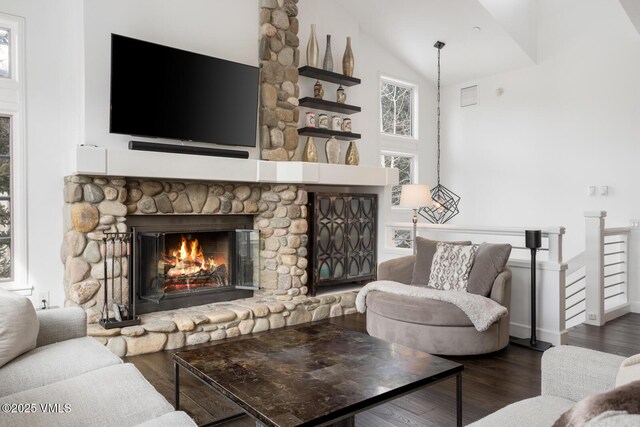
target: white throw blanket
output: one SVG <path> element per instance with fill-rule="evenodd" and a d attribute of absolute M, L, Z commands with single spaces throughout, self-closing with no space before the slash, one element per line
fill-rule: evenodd
<path fill-rule="evenodd" d="M 507 308 L 502 306 L 489 298 L 471 293 L 458 291 L 440 290 L 430 288 L 411 285 L 406 285 L 398 282 L 382 280 L 369 283 L 362 288 L 359 292 L 356 299 L 356 307 L 359 313 L 364 313 L 366 310 L 366 297 L 369 292 L 374 291 L 378 291 L 412 297 L 437 300 L 453 304 L 462 310 L 469 318 L 475 327 L 480 332 L 485 331 L 494 323 L 503 316 L 507 314 Z"/>

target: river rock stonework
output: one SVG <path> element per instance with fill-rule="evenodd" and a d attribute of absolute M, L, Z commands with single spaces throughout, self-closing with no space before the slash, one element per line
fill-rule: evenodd
<path fill-rule="evenodd" d="M 81 306 L 87 311 L 89 323 L 97 323 L 100 318 L 104 281 L 103 253 L 101 247 L 104 232 L 127 231 L 127 217 L 134 215 L 185 215 L 253 214 L 255 227 L 260 230 L 260 295 L 305 295 L 308 277 L 306 272 L 307 216 L 307 192 L 303 187 L 292 185 L 242 184 L 147 180 L 113 177 L 70 176 L 65 178 L 64 194 L 65 206 L 65 233 L 61 250 L 61 260 L 65 267 L 64 286 L 67 306 Z M 126 289 L 128 266 L 117 262 L 113 269 L 115 277 L 122 275 Z"/>
<path fill-rule="evenodd" d="M 88 325 L 88 333 L 120 357 L 137 355 L 180 348 L 186 345 L 193 345 L 230 338 L 332 317 L 355 313 L 355 292 L 345 292 L 340 294 L 318 297 L 309 297 L 302 295 L 292 296 L 286 293 L 276 295 L 243 299 L 141 315 L 142 325 L 106 330 L 95 324 Z"/>
<path fill-rule="evenodd" d="M 299 40 L 297 35 L 299 26 L 297 0 L 260 0 L 260 39 L 259 46 L 260 68 L 260 135 L 261 155 L 264 160 L 285 161 L 294 159 L 298 145 L 297 125 L 299 117 L 298 99 L 299 95 L 298 79 L 299 51 Z"/>

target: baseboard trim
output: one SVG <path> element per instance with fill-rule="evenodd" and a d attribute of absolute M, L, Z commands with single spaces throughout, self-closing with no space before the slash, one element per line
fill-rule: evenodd
<path fill-rule="evenodd" d="M 568 332 L 565 330 L 558 332 L 537 328 L 537 338 L 542 341 L 546 341 L 551 343 L 555 346 L 563 345 L 568 343 Z M 530 332 L 531 329 L 529 325 L 525 325 L 511 322 L 510 325 L 510 330 L 509 332 L 510 336 L 523 338 L 530 337 L 531 333 Z"/>

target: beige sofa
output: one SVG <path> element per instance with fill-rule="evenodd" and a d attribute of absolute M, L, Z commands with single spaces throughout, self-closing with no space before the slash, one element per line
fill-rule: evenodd
<path fill-rule="evenodd" d="M 615 387 L 617 374 L 624 358 L 619 356 L 582 348 L 569 346 L 561 346 L 548 349 L 542 357 L 541 376 L 542 384 L 540 396 L 516 402 L 472 424 L 473 427 L 509 427 L 513 426 L 526 427 L 550 427 L 564 413 L 585 397 L 609 391 Z M 636 426 L 640 425 L 640 415 L 634 415 L 610 413 L 611 416 L 598 420 L 592 420 L 589 426 L 598 427 Z"/>
<path fill-rule="evenodd" d="M 150 427 L 175 426 L 196 426 L 187 413 L 174 411 L 172 405 L 158 393 L 132 364 L 125 363 L 93 338 L 86 336 L 86 314 L 82 308 L 46 309 L 37 313 L 40 326 L 35 349 L 21 355 L 0 368 L 0 426 L 117 426 L 121 427 L 141 425 Z"/>
<path fill-rule="evenodd" d="M 483 332 L 478 332 L 464 312 L 452 304 L 441 301 L 422 299 L 382 292 L 373 291 L 368 294 L 366 299 L 367 311 L 367 332 L 371 335 L 392 342 L 404 345 L 433 354 L 450 355 L 466 355 L 483 354 L 497 351 L 507 346 L 509 339 L 509 315 L 504 316 Z M 407 256 L 380 263 L 378 270 L 378 280 L 391 280 L 411 285 L 416 256 Z M 495 279 L 489 297 L 509 310 L 511 295 L 511 271 L 505 268 Z"/>

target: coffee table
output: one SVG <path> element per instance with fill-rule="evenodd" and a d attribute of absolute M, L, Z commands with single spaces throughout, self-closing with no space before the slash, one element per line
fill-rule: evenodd
<path fill-rule="evenodd" d="M 256 425 L 273 426 L 315 426 L 322 425 L 353 426 L 355 414 L 448 378 L 456 376 L 456 417 L 458 426 L 462 426 L 462 377 L 463 365 L 400 345 L 391 343 L 328 323 L 319 323 L 249 336 L 247 338 L 174 353 L 175 409 L 179 409 L 180 367 L 198 378 L 210 388 L 239 407 L 244 413 L 216 421 L 208 425 L 221 425 L 246 414 L 256 420 Z"/>

